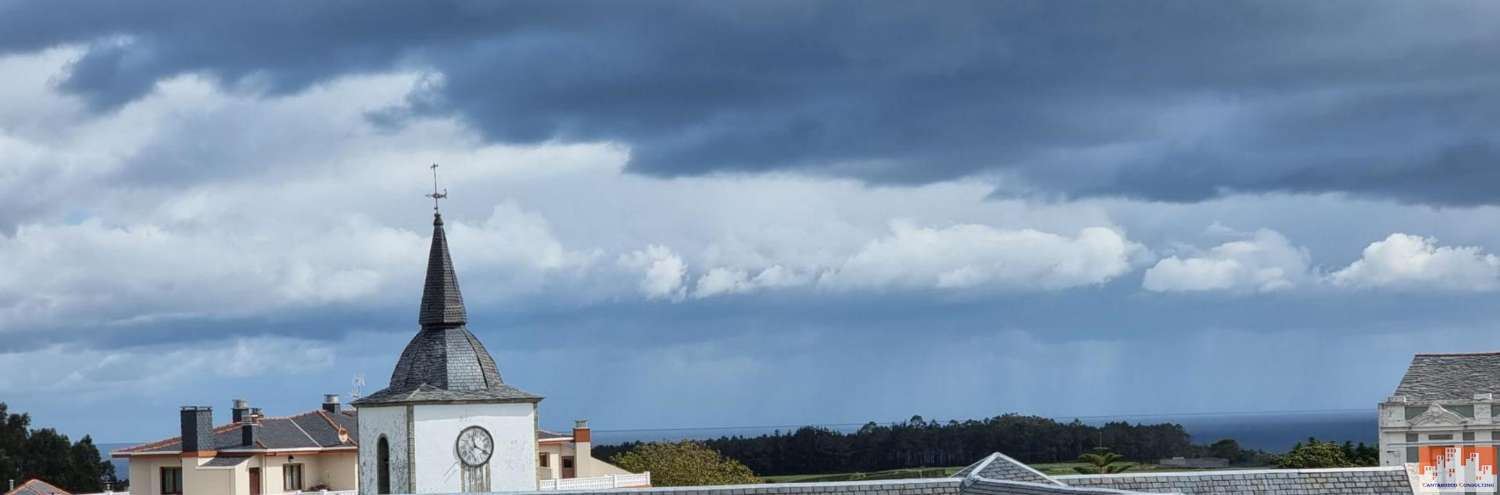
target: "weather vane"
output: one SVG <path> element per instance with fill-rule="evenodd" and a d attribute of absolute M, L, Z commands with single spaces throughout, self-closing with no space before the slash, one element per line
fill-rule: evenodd
<path fill-rule="evenodd" d="M 430 167 L 433 175 L 433 193 L 427 195 L 425 196 L 434 199 L 434 210 L 436 213 L 439 209 L 439 200 L 449 197 L 445 187 L 439 193 L 437 178 L 437 172 L 438 164 L 433 163 Z"/>

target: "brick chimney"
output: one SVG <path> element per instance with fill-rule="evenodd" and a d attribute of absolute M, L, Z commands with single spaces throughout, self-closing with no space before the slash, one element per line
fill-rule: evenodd
<path fill-rule="evenodd" d="M 338 394 L 325 394 L 322 405 L 322 410 L 330 414 L 336 414 L 340 412 L 340 402 Z"/>
<path fill-rule="evenodd" d="M 575 477 L 587 477 L 596 475 L 590 469 L 594 464 L 591 458 L 591 432 L 586 419 L 576 420 L 573 430 Z"/>
<path fill-rule="evenodd" d="M 235 399 L 233 402 L 231 422 L 236 424 L 241 422 L 250 416 L 250 409 L 248 401 L 243 399 Z"/>
<path fill-rule="evenodd" d="M 182 406 L 181 411 L 181 451 L 184 453 L 215 450 L 212 420 L 212 408 L 207 406 Z"/>
<path fill-rule="evenodd" d="M 581 420 L 576 420 L 573 430 L 573 441 L 576 443 L 587 443 L 591 442 L 591 431 L 585 418 Z"/>

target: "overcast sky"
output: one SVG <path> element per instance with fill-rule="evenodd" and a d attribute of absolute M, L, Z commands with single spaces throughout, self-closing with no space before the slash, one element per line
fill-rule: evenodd
<path fill-rule="evenodd" d="M 379 390 L 414 331 L 431 219 L 429 163 L 440 162 L 450 243 L 475 333 L 496 356 L 507 383 L 544 396 L 542 426 L 562 429 L 579 417 L 602 429 L 886 421 L 908 417 L 967 418 L 1015 412 L 1053 416 L 1373 408 L 1393 390 L 1413 352 L 1500 350 L 1500 4 L 1489 2 L 473 2 L 66 3 L 0 0 L 0 399 L 67 433 L 109 441 L 147 441 L 176 434 L 178 405 L 208 404 L 223 412 L 238 397 L 279 416 L 316 408 L 323 392 L 349 395 L 356 373 Z"/>

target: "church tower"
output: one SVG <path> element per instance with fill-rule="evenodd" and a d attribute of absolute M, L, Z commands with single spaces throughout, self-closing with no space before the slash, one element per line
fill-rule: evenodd
<path fill-rule="evenodd" d="M 494 360 L 477 338 L 468 331 L 466 311 L 446 241 L 441 214 L 435 212 L 433 233 L 419 317 L 420 329 L 402 353 L 386 388 L 352 402 L 359 412 L 359 494 L 527 491 L 537 490 L 537 404 L 543 398 L 504 384 Z"/>

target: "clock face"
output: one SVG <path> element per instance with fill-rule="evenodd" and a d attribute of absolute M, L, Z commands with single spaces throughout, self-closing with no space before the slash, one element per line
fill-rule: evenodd
<path fill-rule="evenodd" d="M 480 426 L 471 426 L 461 431 L 456 440 L 456 449 L 458 456 L 463 463 L 470 466 L 479 466 L 487 463 L 493 453 L 493 442 L 489 433 Z"/>

